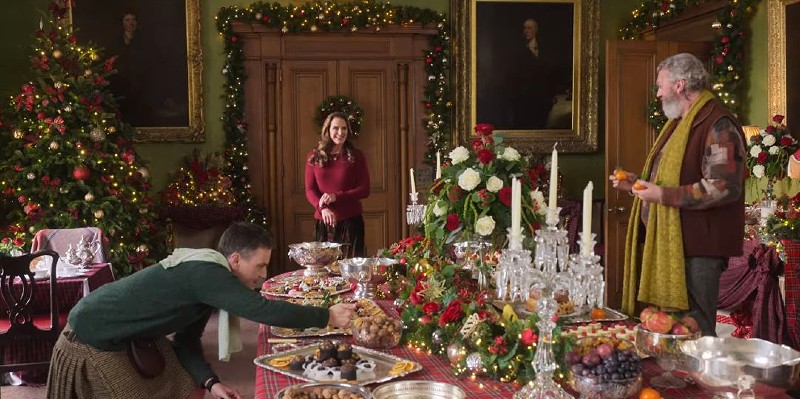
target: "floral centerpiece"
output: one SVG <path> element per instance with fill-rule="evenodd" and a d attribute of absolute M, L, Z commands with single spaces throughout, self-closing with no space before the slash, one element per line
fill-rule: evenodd
<path fill-rule="evenodd" d="M 787 240 L 796 241 L 800 241 L 800 193 L 791 197 L 784 195 L 777 199 L 777 203 L 775 212 L 767 217 L 764 232 L 769 239 L 779 241 Z"/>
<path fill-rule="evenodd" d="M 476 235 L 492 240 L 496 247 L 502 246 L 511 224 L 512 177 L 520 179 L 522 188 L 521 203 L 522 230 L 530 237 L 538 229 L 546 211 L 543 194 L 535 188 L 543 168 L 539 167 L 529 168 L 527 163 L 516 149 L 503 143 L 503 137 L 493 133 L 494 127 L 489 124 L 476 124 L 475 129 L 477 136 L 472 143 L 472 149 L 461 146 L 455 148 L 448 155 L 449 160 L 442 165 L 441 178 L 434 181 L 430 190 L 424 222 L 425 237 L 429 237 L 439 251 L 446 244 L 452 242 L 460 235 L 470 240 Z"/>
<path fill-rule="evenodd" d="M 26 252 L 24 249 L 25 243 L 25 236 L 23 227 L 20 225 L 10 225 L 8 229 L 0 232 L 0 236 L 4 237 L 0 241 L 0 255 L 7 256 L 19 256 Z"/>
<path fill-rule="evenodd" d="M 748 155 L 746 161 L 747 169 L 750 175 L 759 179 L 767 177 L 767 186 L 765 196 L 768 200 L 774 199 L 772 187 L 775 180 L 784 178 L 786 176 L 789 157 L 798 149 L 798 141 L 790 135 L 783 121 L 784 115 L 775 115 L 772 119 L 772 124 L 766 127 L 758 134 L 751 136 L 747 145 Z"/>
<path fill-rule="evenodd" d="M 401 316 L 406 327 L 403 339 L 409 346 L 441 356 L 447 356 L 456 376 L 484 375 L 505 382 L 515 382 L 524 383 L 533 378 L 535 373 L 532 366 L 538 338 L 537 315 L 533 314 L 526 318 L 520 318 L 509 305 L 500 312 L 491 305 L 487 292 L 479 289 L 469 272 L 443 258 L 420 259 L 408 272 L 409 283 L 399 297 L 397 305 L 402 308 Z M 573 343 L 571 336 L 560 335 L 560 327 L 556 327 L 553 337 L 558 337 L 554 345 L 556 359 L 562 359 Z"/>

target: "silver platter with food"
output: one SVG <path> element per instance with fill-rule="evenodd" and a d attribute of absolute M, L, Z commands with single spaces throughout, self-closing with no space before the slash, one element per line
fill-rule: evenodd
<path fill-rule="evenodd" d="M 319 398 L 342 399 L 373 399 L 372 394 L 366 389 L 360 386 L 338 382 L 318 382 L 310 383 L 296 384 L 285 388 L 281 390 L 276 394 L 275 399 L 300 399 Z"/>
<path fill-rule="evenodd" d="M 341 277 L 335 277 L 325 276 L 321 277 L 313 276 L 294 276 L 292 277 L 279 280 L 263 289 L 262 293 L 269 295 L 280 297 L 295 298 L 319 298 L 331 295 L 335 295 L 350 291 L 351 289 L 350 283 L 345 279 Z"/>

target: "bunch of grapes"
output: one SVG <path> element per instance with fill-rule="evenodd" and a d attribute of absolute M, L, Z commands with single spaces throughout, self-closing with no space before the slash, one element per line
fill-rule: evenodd
<path fill-rule="evenodd" d="M 577 377 L 584 377 L 598 382 L 615 381 L 619 381 L 638 377 L 641 373 L 640 358 L 633 348 L 628 348 L 624 349 L 616 348 L 607 343 L 603 343 L 595 347 L 590 348 L 583 353 L 579 350 L 568 352 L 565 356 L 565 361 L 570 368 L 573 375 Z"/>

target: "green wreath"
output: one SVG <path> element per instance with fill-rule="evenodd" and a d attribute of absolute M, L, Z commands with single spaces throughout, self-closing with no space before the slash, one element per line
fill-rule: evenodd
<path fill-rule="evenodd" d="M 345 96 L 330 96 L 323 101 L 318 108 L 316 120 L 317 125 L 321 129 L 325 119 L 333 112 L 340 112 L 346 115 L 354 136 L 359 137 L 361 127 L 363 120 L 363 109 L 356 104 L 353 100 Z"/>

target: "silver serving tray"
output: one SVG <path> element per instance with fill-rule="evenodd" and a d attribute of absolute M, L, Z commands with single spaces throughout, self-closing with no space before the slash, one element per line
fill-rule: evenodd
<path fill-rule="evenodd" d="M 414 380 L 408 380 L 389 383 L 376 388 L 373 392 L 374 399 L 462 399 L 466 398 L 465 392 L 457 386 L 441 382 L 437 382 Z"/>
<path fill-rule="evenodd" d="M 346 383 L 320 382 L 310 383 L 298 384 L 282 389 L 276 394 L 275 399 L 283 399 L 284 392 L 293 387 L 296 388 L 312 388 L 316 387 L 325 388 L 331 388 L 339 390 L 344 390 L 361 395 L 365 399 L 373 399 L 373 395 L 366 389 L 362 387 Z"/>
<path fill-rule="evenodd" d="M 389 381 L 421 370 L 422 366 L 420 363 L 382 352 L 359 346 L 352 345 L 353 352 L 357 354 L 363 359 L 371 360 L 376 364 L 375 371 L 366 377 L 359 377 L 355 384 L 361 386 Z M 272 366 L 269 362 L 271 359 L 278 358 L 289 357 L 298 355 L 303 356 L 313 355 L 320 343 L 310 345 L 273 354 L 260 356 L 255 358 L 254 362 L 257 366 L 288 376 L 305 381 L 314 382 L 327 382 L 315 380 L 303 374 L 303 371 L 297 371 L 286 368 Z M 389 373 L 393 365 L 401 361 L 410 362 L 413 366 L 410 370 L 395 374 Z M 335 340 L 333 344 L 338 344 Z"/>
<path fill-rule="evenodd" d="M 571 316 L 562 316 L 565 323 L 570 324 L 574 324 L 592 322 L 607 322 L 622 321 L 628 319 L 628 315 L 616 310 L 604 306 L 604 309 L 607 317 L 599 319 L 591 319 L 591 309 L 583 313 Z"/>
<path fill-rule="evenodd" d="M 280 289 L 284 288 L 288 285 L 292 285 L 303 280 L 306 277 L 302 276 L 292 276 L 290 277 L 274 280 L 269 288 L 262 289 L 260 293 L 276 297 L 291 298 L 323 298 L 326 294 L 319 291 L 315 291 L 296 293 L 281 292 Z M 338 284 L 331 288 L 341 287 L 336 289 L 327 289 L 326 291 L 328 295 L 336 295 L 353 290 L 351 286 L 346 280 L 341 277 L 323 277 L 321 278 L 338 279 L 343 279 L 341 285 Z"/>
<path fill-rule="evenodd" d="M 271 326 L 271 333 L 277 337 L 286 338 L 320 337 L 339 335 L 352 335 L 352 329 L 347 329 L 326 327 L 324 328 L 313 327 L 304 329 L 297 329 L 278 327 Z"/>

